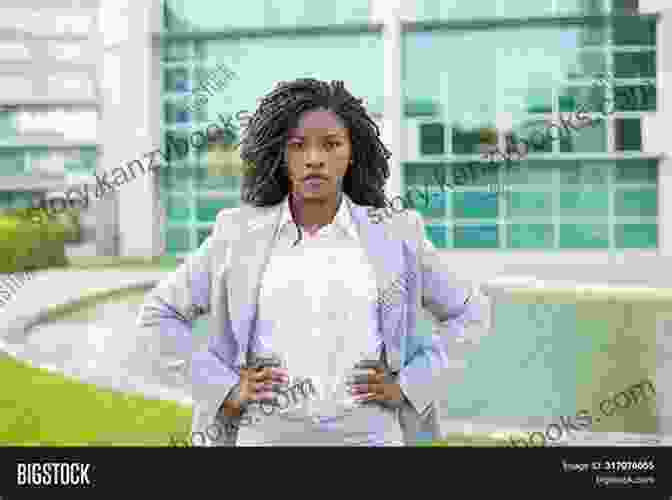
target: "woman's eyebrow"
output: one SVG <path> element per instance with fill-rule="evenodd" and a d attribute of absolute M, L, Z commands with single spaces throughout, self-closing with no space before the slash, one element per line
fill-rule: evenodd
<path fill-rule="evenodd" d="M 345 132 L 333 131 L 329 132 L 322 136 L 328 138 L 332 137 L 343 138 L 347 135 Z M 305 139 L 305 136 L 299 131 L 295 130 L 289 132 L 288 137 L 290 139 Z"/>

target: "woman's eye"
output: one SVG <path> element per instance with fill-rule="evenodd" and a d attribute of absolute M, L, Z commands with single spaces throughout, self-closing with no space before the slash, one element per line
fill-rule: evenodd
<path fill-rule="evenodd" d="M 340 146 L 340 143 L 336 142 L 328 142 L 327 144 L 329 148 L 330 149 L 334 149 L 332 148 L 336 147 Z"/>

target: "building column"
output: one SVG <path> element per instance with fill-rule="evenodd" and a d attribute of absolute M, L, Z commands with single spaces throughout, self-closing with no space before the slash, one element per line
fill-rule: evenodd
<path fill-rule="evenodd" d="M 659 206 L 659 254 L 665 256 L 672 256 L 672 194 L 672 144 L 669 139 L 669 132 L 672 128 L 672 7 L 662 10 L 657 29 L 657 52 L 656 56 L 657 72 L 657 104 L 656 137 L 660 146 L 655 149 L 664 156 L 659 163 L 658 202 Z M 646 133 L 653 134 L 654 130 L 647 130 Z"/>
<path fill-rule="evenodd" d="M 385 188 L 387 198 L 390 199 L 401 194 L 401 162 L 404 144 L 402 140 L 402 124 L 403 116 L 401 80 L 401 11 L 403 4 L 403 0 L 373 0 L 372 5 L 372 22 L 379 23 L 384 23 L 383 42 L 384 73 L 383 78 L 384 106 L 381 135 L 384 143 L 392 153 L 389 163 L 390 169 L 390 177 L 387 182 Z"/>
<path fill-rule="evenodd" d="M 653 113 L 645 113 L 642 122 L 642 151 L 659 156 L 658 169 L 658 255 L 663 256 L 672 256 L 672 226 L 669 221 L 672 220 L 672 150 L 672 144 L 669 139 L 669 131 L 672 127 L 672 49 L 672 8 L 667 8 L 667 1 L 664 6 L 659 0 L 641 0 L 639 10 L 641 14 L 649 14 L 658 13 L 659 17 L 656 33 L 656 57 L 657 111 Z"/>
<path fill-rule="evenodd" d="M 103 62 L 101 84 L 102 103 L 100 124 L 102 149 L 98 170 L 99 174 L 108 173 L 109 182 L 122 175 L 119 170 L 124 170 L 128 179 L 115 188 L 116 207 L 112 200 L 101 223 L 108 227 L 104 240 L 110 240 L 110 231 L 116 232 L 118 256 L 127 257 L 150 257 L 158 255 L 160 250 L 157 195 L 155 175 L 147 170 L 151 152 L 159 147 L 159 125 L 158 102 L 160 98 L 160 79 L 157 73 L 156 52 L 152 46 L 152 32 L 158 28 L 160 0 L 108 0 L 100 3 L 100 27 L 103 40 Z M 137 162 L 131 165 L 137 159 L 145 169 L 140 168 Z"/>

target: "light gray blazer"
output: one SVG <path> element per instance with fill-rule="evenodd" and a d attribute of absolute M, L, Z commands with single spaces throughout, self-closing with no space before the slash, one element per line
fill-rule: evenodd
<path fill-rule="evenodd" d="M 168 363 L 184 362 L 190 375 L 194 405 L 192 430 L 215 438 L 206 438 L 205 445 L 232 445 L 236 437 L 215 431 L 214 426 L 223 424 L 219 411 L 224 400 L 239 381 L 239 369 L 246 364 L 248 345 L 252 335 L 268 327 L 257 321 L 257 301 L 262 273 L 268 261 L 282 212 L 280 204 L 262 208 L 245 205 L 240 208 L 222 210 L 218 215 L 211 235 L 196 252 L 183 263 L 172 276 L 161 283 L 149 294 L 138 316 L 138 326 L 159 328 L 162 358 Z M 436 400 L 442 392 L 437 383 L 439 371 L 447 365 L 446 349 L 465 340 L 465 322 L 482 321 L 485 316 L 483 297 L 477 289 L 465 283 L 458 283 L 425 235 L 424 223 L 418 212 L 410 211 L 390 217 L 381 216 L 381 210 L 358 205 L 345 196 L 363 246 L 375 271 L 379 294 L 387 296 L 386 305 L 379 308 L 379 321 L 387 362 L 390 370 L 399 372 L 398 380 L 408 401 L 399 411 L 399 418 L 407 444 L 439 438 L 439 416 Z M 208 347 L 194 352 L 190 323 L 201 314 L 212 314 Z M 436 326 L 432 335 L 420 335 L 415 331 L 420 307 L 430 312 Z M 396 286 L 397 292 L 385 293 Z M 405 277 L 400 291 L 400 277 Z"/>

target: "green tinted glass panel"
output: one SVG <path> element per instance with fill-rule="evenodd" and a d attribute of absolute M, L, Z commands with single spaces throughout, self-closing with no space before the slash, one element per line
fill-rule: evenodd
<path fill-rule="evenodd" d="M 562 162 L 559 166 L 560 171 L 561 185 L 567 187 L 578 188 L 582 186 L 589 186 L 593 187 L 602 186 L 606 187 L 610 169 L 610 165 L 598 162 L 580 161 Z"/>
<path fill-rule="evenodd" d="M 404 116 L 409 117 L 431 117 L 439 115 L 439 104 L 431 99 L 421 100 L 423 99 L 417 99 L 415 100 L 407 100 L 404 104 Z"/>
<path fill-rule="evenodd" d="M 408 189 L 405 201 L 407 205 L 419 211 L 423 216 L 437 218 L 446 216 L 448 200 L 450 192 L 430 191 L 427 192 L 413 189 Z"/>
<path fill-rule="evenodd" d="M 615 45 L 626 45 L 639 46 L 643 45 L 656 46 L 656 20 L 651 18 L 632 17 L 621 17 L 613 19 L 613 28 L 614 32 L 613 39 Z"/>
<path fill-rule="evenodd" d="M 279 82 L 310 77 L 325 81 L 343 80 L 351 93 L 364 100 L 368 111 L 372 113 L 381 112 L 384 94 L 383 72 L 382 34 L 378 33 L 335 34 L 320 30 L 313 35 L 297 36 L 293 34 L 236 38 L 224 38 L 207 41 L 207 58 L 202 69 L 221 65 L 235 73 L 238 77 L 227 81 L 223 88 L 213 91 L 206 102 L 198 108 L 198 112 L 185 117 L 178 109 L 175 113 L 177 123 L 189 123 L 208 115 L 213 121 L 220 115 L 243 116 L 242 120 L 234 118 L 233 123 L 239 125 L 258 108 L 261 99 L 272 91 Z M 217 30 L 225 30 L 228 20 L 224 17 L 210 15 L 209 19 L 218 24 Z M 310 65 L 305 65 L 307 60 L 311 61 Z"/>
<path fill-rule="evenodd" d="M 459 225 L 454 228 L 454 248 L 499 248 L 498 227 L 496 224 L 490 224 L 488 225 Z"/>
<path fill-rule="evenodd" d="M 516 142 L 527 145 L 527 149 L 529 153 L 548 153 L 552 152 L 552 137 L 549 136 L 548 127 L 548 123 L 544 121 L 536 120 L 523 123 L 519 131 L 516 132 Z"/>
<path fill-rule="evenodd" d="M 565 249 L 570 248 L 609 248 L 608 231 L 608 225 L 590 224 L 581 225 L 569 224 L 560 224 L 560 247 Z"/>
<path fill-rule="evenodd" d="M 12 138 L 16 135 L 14 116 L 15 116 L 13 112 L 0 110 L 0 140 L 4 140 Z"/>
<path fill-rule="evenodd" d="M 615 214 L 618 216 L 657 216 L 658 212 L 657 195 L 657 191 L 653 189 L 639 190 L 630 190 L 618 189 L 615 194 Z"/>
<path fill-rule="evenodd" d="M 298 26 L 321 26 L 337 24 L 369 23 L 370 9 L 368 0 L 343 0 L 339 2 L 315 2 L 311 0 L 288 0 L 282 3 L 272 0 L 251 0 L 225 8 L 220 0 L 164 0 L 164 29 L 170 31 L 199 31 L 228 30 L 238 28 L 264 28 Z"/>
<path fill-rule="evenodd" d="M 470 20 L 476 18 L 512 18 L 543 17 L 555 15 L 596 15 L 604 12 L 603 2 L 599 0 L 564 0 L 560 2 L 554 2 L 550 0 L 521 0 L 517 1 L 483 0 L 478 2 L 462 1 L 428 0 L 420 0 L 414 3 L 416 15 L 422 20 L 435 20 L 439 19 L 454 20 Z"/>
<path fill-rule="evenodd" d="M 502 166 L 501 162 L 471 162 L 467 163 L 457 163 L 451 165 L 452 179 L 452 183 L 455 187 L 466 186 L 486 186 L 498 183 L 498 171 Z"/>
<path fill-rule="evenodd" d="M 182 67 L 178 67 L 176 68 L 169 68 L 164 71 L 164 89 L 168 92 L 176 92 L 185 93 L 191 91 L 193 86 L 189 78 L 189 73 L 187 69 Z"/>
<path fill-rule="evenodd" d="M 200 247 L 204 242 L 211 234 L 212 232 L 212 228 L 208 228 L 206 229 L 198 229 L 197 232 L 198 246 Z"/>
<path fill-rule="evenodd" d="M 620 52 L 614 54 L 614 74 L 616 78 L 655 78 L 656 74 L 656 51 L 647 51 L 645 52 Z"/>
<path fill-rule="evenodd" d="M 431 241 L 436 248 L 447 248 L 447 229 L 445 226 L 437 225 L 430 225 L 429 224 L 425 225 L 427 238 Z"/>
<path fill-rule="evenodd" d="M 615 151 L 642 151 L 642 140 L 641 121 L 638 117 L 632 119 L 618 119 L 614 120 L 615 134 Z"/>
<path fill-rule="evenodd" d="M 222 190 L 229 191 L 233 189 L 236 182 L 234 177 L 229 175 L 209 175 L 207 168 L 198 168 L 199 175 L 197 181 L 200 189 L 207 190 L 218 191 Z"/>
<path fill-rule="evenodd" d="M 616 111 L 656 111 L 656 87 L 651 84 L 643 85 L 621 86 L 614 88 L 615 96 L 615 107 Z"/>
<path fill-rule="evenodd" d="M 529 96 L 526 100 L 525 108 L 528 113 L 552 113 L 552 91 L 549 89 L 532 89 Z"/>
<path fill-rule="evenodd" d="M 600 110 L 603 105 L 605 97 L 605 90 L 603 86 L 592 85 L 588 86 L 574 86 L 563 89 L 562 93 L 559 97 L 559 111 L 562 113 L 569 113 L 579 111 L 579 104 L 581 109 L 592 110 Z M 577 122 L 576 118 L 572 115 L 573 122 Z"/>
<path fill-rule="evenodd" d="M 615 183 L 624 183 L 653 184 L 657 183 L 657 160 L 621 160 L 616 163 L 615 178 Z"/>
<path fill-rule="evenodd" d="M 185 131 L 182 130 L 178 131 L 167 131 L 164 135 L 161 151 L 165 154 L 170 157 L 169 163 L 174 166 L 178 166 L 184 164 L 189 155 L 188 152 L 192 149 L 190 141 L 190 134 Z M 188 151 L 185 152 L 184 140 L 188 145 Z"/>
<path fill-rule="evenodd" d="M 480 152 L 481 136 L 480 130 L 471 130 L 463 129 L 458 125 L 452 128 L 452 134 L 453 154 L 477 154 Z"/>
<path fill-rule="evenodd" d="M 569 69 L 567 77 L 569 80 L 590 78 L 597 73 L 604 73 L 606 70 L 606 57 L 604 52 L 583 51 L 576 55 L 577 64 Z M 604 44 L 605 32 L 603 28 L 587 31 L 584 36 L 581 45 L 586 46 Z"/>
<path fill-rule="evenodd" d="M 577 125 L 578 130 L 571 130 L 567 133 L 563 130 L 560 141 L 560 148 L 561 152 L 591 153 L 606 152 L 608 147 L 607 136 L 607 124 L 605 121 L 595 122 L 590 126 L 581 127 Z"/>
<path fill-rule="evenodd" d="M 164 110 L 164 122 L 168 125 L 174 125 L 177 120 L 177 107 L 175 102 L 169 101 L 165 101 L 163 106 Z"/>
<path fill-rule="evenodd" d="M 554 239 L 553 234 L 554 226 L 545 224 L 529 224 L 525 225 L 519 224 L 509 225 L 509 244 L 511 248 L 553 248 L 554 244 Z"/>
<path fill-rule="evenodd" d="M 551 164 L 535 160 L 529 160 L 512 165 L 510 169 L 505 169 L 504 183 L 511 186 L 522 185 L 535 185 L 548 187 L 552 185 L 552 176 L 553 170 L 552 165 L 556 165 L 556 163 Z"/>
<path fill-rule="evenodd" d="M 240 205 L 236 200 L 232 200 L 220 198 L 197 198 L 197 217 L 200 222 L 214 222 L 219 211 L 225 208 L 234 208 Z"/>
<path fill-rule="evenodd" d="M 192 48 L 193 43 L 189 41 L 167 41 L 162 48 L 162 59 L 167 62 L 184 61 L 194 56 Z"/>
<path fill-rule="evenodd" d="M 185 221 L 190 219 L 191 215 L 190 202 L 186 197 L 176 196 L 169 196 L 166 203 L 167 214 L 169 221 Z"/>
<path fill-rule="evenodd" d="M 29 208 L 33 206 L 33 202 L 34 192 L 24 191 L 13 192 L 12 208 Z"/>
<path fill-rule="evenodd" d="M 636 15 L 638 11 L 639 0 L 608 0 L 611 5 L 611 13 L 615 15 Z"/>
<path fill-rule="evenodd" d="M 608 192 L 604 191 L 580 191 L 578 192 L 564 191 L 560 193 L 560 214 L 563 216 L 587 216 L 608 215 Z"/>
<path fill-rule="evenodd" d="M 80 164 L 82 169 L 93 174 L 96 170 L 97 163 L 98 153 L 96 148 L 82 148 L 80 151 Z"/>
<path fill-rule="evenodd" d="M 406 163 L 402 163 L 402 168 L 404 179 L 404 183 L 408 188 L 413 187 L 420 189 L 424 192 L 425 186 L 429 187 L 438 186 L 437 179 L 441 179 L 446 176 L 445 171 L 445 166 L 438 164 Z"/>
<path fill-rule="evenodd" d="M 511 217 L 524 216 L 551 216 L 553 207 L 552 204 L 554 194 L 550 193 L 522 192 L 512 192 L 507 196 L 508 202 L 508 212 Z"/>
<path fill-rule="evenodd" d="M 420 146 L 422 155 L 439 155 L 445 153 L 444 136 L 444 126 L 441 124 L 420 124 Z"/>
<path fill-rule="evenodd" d="M 657 248 L 657 236 L 658 226 L 655 224 L 617 224 L 615 227 L 615 246 L 618 248 Z"/>
<path fill-rule="evenodd" d="M 454 204 L 453 211 L 454 218 L 496 218 L 498 215 L 497 195 L 495 193 L 479 192 L 455 192 L 453 195 Z"/>
<path fill-rule="evenodd" d="M 437 29 L 403 33 L 403 82 L 405 99 L 438 98 L 444 120 L 450 131 L 453 154 L 480 154 L 481 131 L 494 128 L 500 135 L 506 130 L 514 130 L 519 137 L 538 143 L 534 151 L 551 152 L 554 146 L 544 138 L 546 131 L 545 120 L 553 118 L 539 115 L 551 113 L 555 108 L 553 99 L 566 75 L 593 74 L 593 69 L 603 70 L 604 54 L 591 70 L 580 57 L 584 27 L 564 25 L 543 26 L 523 23 L 514 27 L 505 26 L 486 29 Z M 602 90 L 585 84 L 577 95 L 569 95 L 561 100 L 563 108 L 570 110 L 582 101 L 590 108 L 599 103 Z M 453 63 L 445 57 L 445 53 L 464 53 L 479 63 L 463 67 L 463 71 L 456 71 Z M 522 2 L 526 9 L 534 7 Z M 590 146 L 589 150 L 604 149 Z M 538 129 L 535 135 L 532 129 Z"/>
<path fill-rule="evenodd" d="M 25 153 L 21 150 L 0 150 L 0 175 L 19 175 L 25 173 Z"/>
<path fill-rule="evenodd" d="M 173 167 L 162 169 L 161 174 L 162 184 L 165 189 L 181 192 L 186 192 L 191 190 L 192 179 L 198 174 L 198 169 L 189 167 L 179 166 L 173 166 Z"/>
<path fill-rule="evenodd" d="M 183 252 L 191 251 L 190 235 L 190 231 L 188 228 L 178 227 L 169 227 L 166 233 L 167 251 L 172 253 Z"/>
<path fill-rule="evenodd" d="M 0 191 L 0 210 L 4 210 L 12 208 L 13 193 L 4 191 Z"/>
<path fill-rule="evenodd" d="M 453 20 L 470 20 L 476 18 L 515 18 L 540 17 L 555 15 L 596 15 L 605 13 L 602 0 L 564 0 L 560 2 L 554 2 L 550 0 L 521 0 L 517 1 L 483 0 L 478 2 L 462 1 L 428 0 L 420 0 L 414 3 L 415 12 L 419 20 L 436 20 L 440 19 Z"/>

